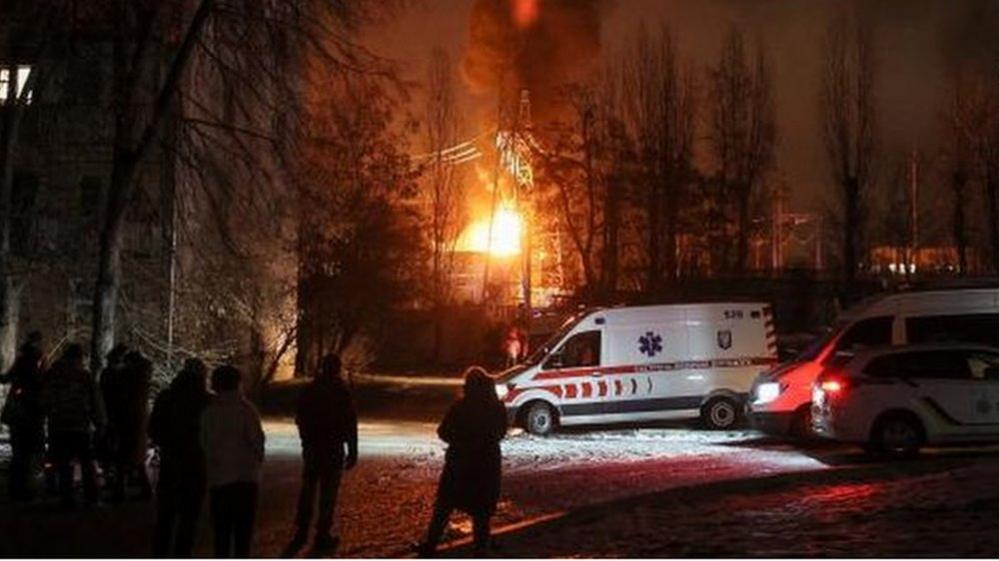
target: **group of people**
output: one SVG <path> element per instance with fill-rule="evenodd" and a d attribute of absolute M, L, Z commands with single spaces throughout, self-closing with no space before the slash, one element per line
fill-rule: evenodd
<path fill-rule="evenodd" d="M 157 395 L 150 413 L 147 405 L 153 365 L 141 354 L 121 346 L 113 349 L 98 381 L 85 367 L 82 346 L 71 343 L 51 366 L 44 365 L 40 336 L 33 333 L 22 347 L 11 370 L 2 381 L 11 385 L 1 421 L 10 427 L 13 454 L 10 473 L 10 497 L 20 500 L 31 499 L 34 459 L 45 456 L 55 463 L 60 495 L 65 506 L 75 506 L 73 461 L 80 465 L 85 501 L 91 505 L 100 499 L 96 464 L 110 478 L 105 486 L 112 500 L 123 500 L 129 487 L 138 486 L 140 499 L 152 496 L 152 488 L 146 471 L 147 437 L 159 452 L 153 556 L 182 558 L 191 556 L 206 494 L 208 498 L 215 557 L 249 557 L 251 546 L 265 438 L 259 414 L 242 393 L 240 370 L 225 364 L 210 372 L 202 360 L 189 358 L 167 388 Z M 473 367 L 465 373 L 463 396 L 451 406 L 438 428 L 438 436 L 448 445 L 433 512 L 425 539 L 417 546 L 420 556 L 433 556 L 452 511 L 462 510 L 473 518 L 476 553 L 484 553 L 490 538 L 490 523 L 500 492 L 501 459 L 500 444 L 507 427 L 505 410 L 496 395 L 493 379 L 481 368 Z M 310 527 L 314 527 L 313 549 L 319 552 L 335 550 L 339 542 L 332 529 L 341 477 L 358 463 L 357 417 L 350 391 L 342 378 L 340 357 L 332 353 L 324 357 L 310 384 L 301 389 L 295 418 L 301 441 L 303 469 L 293 536 L 284 553 L 292 556 L 308 543 Z"/>
<path fill-rule="evenodd" d="M 110 354 L 113 358 L 102 374 L 99 385 L 85 366 L 83 348 L 78 344 L 68 344 L 57 360 L 48 366 L 43 356 L 41 335 L 34 331 L 20 348 L 12 368 L 1 380 L 10 385 L 1 420 L 9 427 L 12 452 L 8 491 L 10 499 L 24 501 L 33 499 L 33 466 L 43 458 L 50 486 L 57 486 L 63 505 L 73 508 L 76 503 L 73 491 L 73 462 L 79 462 L 84 490 L 84 500 L 89 505 L 99 501 L 98 463 L 111 501 L 124 501 L 127 481 L 138 484 L 142 498 L 151 498 L 152 492 L 144 467 L 146 454 L 145 421 L 152 365 L 140 352 L 118 347 Z"/>
<path fill-rule="evenodd" d="M 47 478 L 56 481 L 61 502 L 66 508 L 76 508 L 74 465 L 79 465 L 85 506 L 100 503 L 102 487 L 109 502 L 125 501 L 129 488 L 138 487 L 138 499 L 152 499 L 153 491 L 147 469 L 150 439 L 159 452 L 160 466 L 156 492 L 156 523 L 152 553 L 160 557 L 190 557 L 205 495 L 209 495 L 216 557 L 248 557 L 260 469 L 264 454 L 264 435 L 259 415 L 241 393 L 241 371 L 230 365 L 222 365 L 211 371 L 211 393 L 208 389 L 206 364 L 197 359 L 189 359 L 167 388 L 158 394 L 150 413 L 149 403 L 153 364 L 139 352 L 120 345 L 111 350 L 98 379 L 86 368 L 83 347 L 76 343 L 67 344 L 58 359 L 47 366 L 42 350 L 40 333 L 32 333 L 21 347 L 11 369 L 0 381 L 10 385 L 0 420 L 9 427 L 12 452 L 8 496 L 15 501 L 33 500 L 37 460 L 43 459 Z"/>

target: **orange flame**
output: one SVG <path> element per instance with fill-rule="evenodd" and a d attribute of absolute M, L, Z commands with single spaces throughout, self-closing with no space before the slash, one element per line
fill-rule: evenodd
<path fill-rule="evenodd" d="M 512 18 L 516 26 L 521 29 L 527 28 L 533 25 L 538 19 L 540 10 L 540 0 L 512 0 L 511 8 Z"/>

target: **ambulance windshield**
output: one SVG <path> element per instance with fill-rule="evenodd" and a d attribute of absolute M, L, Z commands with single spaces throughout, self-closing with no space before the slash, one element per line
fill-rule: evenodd
<path fill-rule="evenodd" d="M 524 366 L 532 366 L 539 363 L 545 359 L 550 353 L 580 321 L 589 315 L 590 309 L 579 313 L 571 317 L 560 327 L 558 331 L 539 347 L 529 356 L 524 361 Z"/>

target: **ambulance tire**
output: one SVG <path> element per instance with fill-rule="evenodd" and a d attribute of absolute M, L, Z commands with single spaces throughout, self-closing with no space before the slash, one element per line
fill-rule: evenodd
<path fill-rule="evenodd" d="M 735 400 L 727 397 L 717 397 L 709 400 L 701 409 L 701 419 L 704 426 L 710 430 L 726 430 L 734 428 L 739 419 L 739 405 Z"/>
<path fill-rule="evenodd" d="M 546 436 L 552 433 L 557 424 L 557 416 L 553 407 L 544 401 L 535 401 L 526 405 L 522 421 L 524 429 L 531 434 L 539 436 Z"/>

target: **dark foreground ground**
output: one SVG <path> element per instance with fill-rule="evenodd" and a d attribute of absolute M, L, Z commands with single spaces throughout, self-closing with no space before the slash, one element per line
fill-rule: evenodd
<path fill-rule="evenodd" d="M 823 446 L 804 450 L 745 431 L 714 433 L 676 425 L 575 431 L 544 440 L 517 433 L 504 442 L 504 493 L 495 522 L 498 531 L 496 555 L 507 557 L 644 556 L 999 556 L 999 450 L 936 451 L 908 462 L 871 462 L 850 448 Z M 409 556 L 427 521 L 444 452 L 432 431 L 454 388 L 446 385 L 409 385 L 396 382 L 362 385 L 358 398 L 362 416 L 360 465 L 345 477 L 338 526 L 343 541 L 337 555 L 356 557 Z M 7 557 L 147 557 L 153 518 L 151 504 L 137 502 L 64 513 L 52 500 L 14 506 L 4 499 L 0 503 L 0 555 Z M 254 550 L 260 556 L 278 556 L 290 535 L 300 467 L 298 442 L 292 423 L 271 415 L 266 423 L 267 449 Z M 452 546 L 443 556 L 468 555 L 464 542 L 471 530 L 469 520 L 457 517 L 447 532 Z M 209 534 L 204 524 L 197 551 L 202 556 L 210 555 Z"/>

